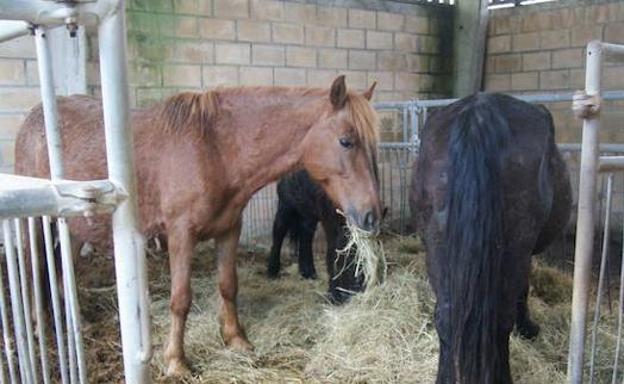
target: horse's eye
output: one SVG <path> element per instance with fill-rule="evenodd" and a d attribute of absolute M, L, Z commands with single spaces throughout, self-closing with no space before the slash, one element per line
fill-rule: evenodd
<path fill-rule="evenodd" d="M 339 139 L 339 143 L 345 148 L 349 149 L 353 147 L 354 145 L 352 140 L 346 137 L 343 137 Z"/>

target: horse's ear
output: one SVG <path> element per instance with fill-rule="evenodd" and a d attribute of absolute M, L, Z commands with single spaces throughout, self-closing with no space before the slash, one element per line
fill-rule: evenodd
<path fill-rule="evenodd" d="M 336 110 L 343 108 L 346 102 L 347 98 L 347 94 L 345 80 L 345 75 L 341 75 L 335 79 L 332 84 L 330 91 L 330 99 L 333 106 Z"/>
<path fill-rule="evenodd" d="M 375 80 L 368 90 L 363 93 L 363 95 L 369 102 L 372 98 L 373 94 L 373 92 L 377 84 L 377 80 L 376 82 Z"/>

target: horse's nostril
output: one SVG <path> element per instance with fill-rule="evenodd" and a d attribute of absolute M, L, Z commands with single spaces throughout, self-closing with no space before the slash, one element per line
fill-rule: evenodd
<path fill-rule="evenodd" d="M 371 210 L 366 213 L 364 217 L 363 224 L 364 229 L 371 230 L 375 228 L 376 220 L 375 213 Z"/>

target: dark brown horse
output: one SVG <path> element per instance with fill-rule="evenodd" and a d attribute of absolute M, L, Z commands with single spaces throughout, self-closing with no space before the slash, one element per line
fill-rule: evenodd
<path fill-rule="evenodd" d="M 146 236 L 166 236 L 170 256 L 171 286 L 171 331 L 165 354 L 168 374 L 182 374 L 187 371 L 183 346 L 184 328 L 191 301 L 191 259 L 198 241 L 215 238 L 218 257 L 218 286 L 221 299 L 220 318 L 223 338 L 226 344 L 238 350 L 252 349 L 238 318 L 236 304 L 237 287 L 236 252 L 241 226 L 241 212 L 255 191 L 290 171 L 304 168 L 355 224 L 366 229 L 377 228 L 380 216 L 380 205 L 374 160 L 378 134 L 377 117 L 369 103 L 373 88 L 362 94 L 347 91 L 343 75 L 335 80 L 330 89 L 290 88 L 243 88 L 219 89 L 202 93 L 182 93 L 152 107 L 134 112 L 132 121 L 141 229 Z M 72 96 L 58 100 L 67 179 L 79 180 L 107 178 L 101 102 L 89 96 Z M 49 175 L 42 109 L 39 105 L 27 117 L 16 141 L 16 173 L 42 177 Z M 106 218 L 99 218 L 92 227 L 80 219 L 71 222 L 72 234 L 81 242 L 89 241 L 97 248 L 110 249 L 110 227 Z"/>
<path fill-rule="evenodd" d="M 440 341 L 440 352 L 437 384 L 506 384 L 512 382 L 509 367 L 509 336 L 516 321 L 521 332 L 536 333 L 537 329 L 530 321 L 526 304 L 532 255 L 543 251 L 566 225 L 570 215 L 571 191 L 567 170 L 554 141 L 554 128 L 551 116 L 547 110 L 504 95 L 477 94 L 458 101 L 431 116 L 424 127 L 421 150 L 412 182 L 410 202 L 413 217 L 426 246 L 428 275 L 437 299 L 435 321 Z"/>
<path fill-rule="evenodd" d="M 335 304 L 340 304 L 348 300 L 353 293 L 360 291 L 364 288 L 362 278 L 356 275 L 356 270 L 354 258 L 355 248 L 345 254 L 341 254 L 336 251 L 342 249 L 348 244 L 348 235 L 344 217 L 337 212 L 335 206 L 317 184 L 313 182 L 307 172 L 299 171 L 282 178 L 277 185 L 278 207 L 274 220 L 272 234 L 273 240 L 269 256 L 267 272 L 270 278 L 278 278 L 281 267 L 280 255 L 283 241 L 288 233 L 293 241 L 298 260 L 299 271 L 302 277 L 312 279 L 317 278 L 313 254 L 313 240 L 318 222 L 322 225 L 326 238 L 326 264 L 329 282 L 328 299 Z"/>

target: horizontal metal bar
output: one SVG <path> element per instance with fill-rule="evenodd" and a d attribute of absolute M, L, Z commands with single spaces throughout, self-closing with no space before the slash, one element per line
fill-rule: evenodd
<path fill-rule="evenodd" d="M 415 100 L 411 100 L 409 101 L 385 102 L 377 102 L 373 104 L 374 108 L 378 110 L 400 109 L 406 108 L 410 106 L 415 104 Z"/>
<path fill-rule="evenodd" d="M 87 181 L 76 181 L 62 180 L 56 181 L 4 174 L 0 174 L 0 218 L 40 216 L 64 216 L 89 215 L 99 213 L 111 213 L 119 203 L 124 200 L 126 195 L 122 190 L 109 180 Z"/>
<path fill-rule="evenodd" d="M 0 20 L 0 43 L 19 37 L 29 34 L 31 32 L 31 28 L 30 24 L 23 21 L 5 20 Z"/>
<path fill-rule="evenodd" d="M 413 100 L 392 102 L 380 102 L 374 103 L 374 107 L 378 110 L 401 109 L 412 107 L 417 109 L 421 108 L 444 107 L 460 99 L 452 99 Z M 547 103 L 572 101 L 573 99 L 574 92 L 562 92 L 560 93 L 521 94 L 509 94 L 510 96 L 532 103 Z M 624 90 L 616 90 L 614 91 L 606 91 L 602 93 L 602 100 L 624 100 Z"/>
<path fill-rule="evenodd" d="M 456 98 L 452 98 L 454 99 L 443 99 L 421 100 L 416 100 L 415 102 L 416 106 L 421 108 L 440 107 L 446 106 L 458 100 L 460 100 Z"/>
<path fill-rule="evenodd" d="M 419 148 L 419 144 L 414 142 L 381 142 L 383 143 L 379 143 L 378 147 L 381 149 L 417 149 Z"/>
<path fill-rule="evenodd" d="M 624 45 L 619 44 L 605 43 L 601 43 L 603 52 L 604 52 L 606 58 L 611 61 L 616 60 L 624 60 Z"/>
<path fill-rule="evenodd" d="M 0 3 L 0 19 L 13 20 L 21 20 L 29 22 L 33 24 L 50 26 L 73 22 L 84 25 L 93 25 L 106 16 L 110 14 L 118 7 L 120 0 L 101 0 L 95 1 L 79 0 L 70 2 L 66 1 L 34 0 L 2 0 Z"/>
<path fill-rule="evenodd" d="M 600 156 L 599 161 L 598 172 L 609 172 L 620 171 L 624 170 L 624 156 Z"/>
<path fill-rule="evenodd" d="M 419 149 L 419 144 L 414 142 L 380 142 L 378 146 L 381 149 Z M 605 153 L 624 153 L 624 144 L 601 144 L 599 148 L 600 152 Z M 567 152 L 581 152 L 581 143 L 558 143 L 557 145 L 559 150 Z"/>
<path fill-rule="evenodd" d="M 599 144 L 599 151 L 605 153 L 624 153 L 624 144 L 611 144 L 608 143 L 604 144 Z M 560 143 L 556 146 L 558 146 L 559 150 L 566 151 L 576 151 L 581 152 L 581 143 Z"/>

